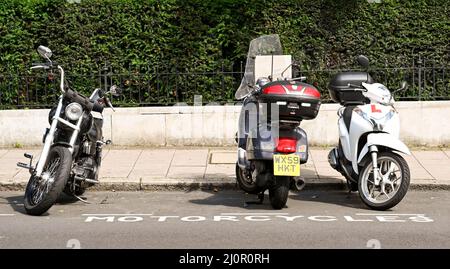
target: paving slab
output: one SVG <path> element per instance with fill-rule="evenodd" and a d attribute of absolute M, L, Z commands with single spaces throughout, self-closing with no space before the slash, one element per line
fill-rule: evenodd
<path fill-rule="evenodd" d="M 235 171 L 236 165 L 234 164 L 211 164 L 207 166 L 205 174 L 205 179 L 209 180 L 224 179 L 232 178 L 235 179 Z"/>
<path fill-rule="evenodd" d="M 111 178 L 121 178 L 123 179 L 128 177 L 132 170 L 138 158 L 142 152 L 142 150 L 131 150 L 128 149 L 124 150 L 110 150 L 107 157 L 102 161 L 102 165 L 100 173 L 100 177 Z"/>
<path fill-rule="evenodd" d="M 309 157 L 319 179 L 325 180 L 329 178 L 332 178 L 329 180 L 334 181 L 334 178 L 339 178 L 343 176 L 337 171 L 331 167 L 328 161 L 328 154 L 331 149 L 317 150 L 310 150 L 309 153 Z"/>
<path fill-rule="evenodd" d="M 442 151 L 441 150 L 437 151 L 417 151 L 413 150 L 412 153 L 416 158 L 418 161 L 427 160 L 438 160 L 449 159 L 447 155 Z"/>
<path fill-rule="evenodd" d="M 424 168 L 422 164 L 413 156 L 407 155 L 402 155 L 405 159 L 407 162 L 410 169 L 410 173 L 412 178 L 422 179 L 427 180 L 431 180 L 435 178 L 428 172 L 426 168 Z"/>
<path fill-rule="evenodd" d="M 32 164 L 35 164 L 37 159 L 39 158 L 40 150 L 15 149 L 11 149 L 4 153 L 0 160 L 0 181 L 5 181 L 3 182 L 10 183 L 27 182 L 29 178 L 29 171 L 22 168 L 17 167 L 17 162 L 28 163 L 29 160 L 24 157 L 25 152 L 29 153 L 33 155 L 35 160 Z M 16 181 L 15 177 L 19 175 L 20 173 L 20 178 L 19 176 Z"/>
<path fill-rule="evenodd" d="M 157 178 L 165 177 L 168 173 L 173 157 L 174 157 L 175 149 L 171 149 L 167 150 L 165 149 L 149 150 L 145 149 L 147 150 L 143 150 L 135 164 L 134 167 L 129 176 L 131 178 L 138 178 L 159 177 Z"/>
<path fill-rule="evenodd" d="M 193 149 L 191 150 L 176 150 L 171 166 L 207 166 L 208 149 Z"/>
<path fill-rule="evenodd" d="M 103 161 L 100 173 L 100 180 L 103 184 L 94 187 L 98 189 L 107 188 L 137 190 L 154 185 L 169 186 L 188 186 L 192 184 L 235 184 L 235 169 L 236 153 L 234 148 L 224 149 L 195 148 L 189 149 L 162 148 L 122 149 L 105 147 L 103 153 Z M 415 150 L 412 156 L 403 155 L 411 170 L 411 184 L 422 187 L 432 186 L 450 186 L 450 151 L 419 151 Z M 327 160 L 329 149 L 312 149 L 309 153 L 309 161 L 301 166 L 301 174 L 307 183 L 330 184 L 345 184 L 345 180 L 342 175 L 330 167 Z M 0 149 L 0 184 L 6 186 L 24 186 L 30 177 L 28 171 L 15 167 L 18 161 L 27 161 L 23 156 L 24 151 L 36 155 L 40 153 L 40 149 Z"/>
<path fill-rule="evenodd" d="M 210 163 L 213 164 L 235 164 L 237 160 L 237 152 L 235 151 L 230 151 L 226 152 L 211 152 Z"/>
<path fill-rule="evenodd" d="M 434 179 L 439 180 L 445 180 L 450 179 L 450 164 L 448 165 L 443 165 L 438 163 L 436 164 L 429 164 L 425 165 L 425 167 L 429 173 L 433 176 Z M 418 178 L 416 177 L 415 177 L 413 178 Z"/>
<path fill-rule="evenodd" d="M 0 159 L 10 150 L 7 149 L 0 149 Z"/>
<path fill-rule="evenodd" d="M 167 177 L 170 178 L 180 178 L 199 179 L 203 179 L 205 174 L 206 166 L 171 166 L 168 173 Z"/>

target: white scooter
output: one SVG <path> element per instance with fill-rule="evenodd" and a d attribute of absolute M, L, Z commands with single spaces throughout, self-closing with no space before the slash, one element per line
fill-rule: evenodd
<path fill-rule="evenodd" d="M 343 105 L 338 111 L 339 145 L 330 151 L 328 158 L 330 165 L 344 176 L 351 191 L 358 191 L 363 202 L 372 209 L 379 210 L 384 210 L 394 207 L 403 199 L 407 192 L 410 181 L 410 172 L 407 162 L 399 153 L 410 154 L 408 147 L 399 138 L 399 118 L 398 113 L 394 107 L 394 100 L 392 94 L 384 85 L 374 82 L 371 76 L 366 72 L 342 72 L 334 76 L 329 85 L 329 90 L 332 100 Z M 358 56 L 358 63 L 367 69 L 369 64 L 368 58 L 364 56 Z M 394 92 L 406 89 L 406 82 L 402 82 L 402 87 Z"/>

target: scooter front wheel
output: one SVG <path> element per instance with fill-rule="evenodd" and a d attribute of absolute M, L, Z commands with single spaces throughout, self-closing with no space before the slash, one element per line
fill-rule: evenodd
<path fill-rule="evenodd" d="M 250 194 L 257 194 L 259 193 L 264 189 L 256 185 L 256 180 L 252 174 L 252 170 L 245 170 L 240 168 L 236 162 L 236 179 L 238 184 L 241 189 Z"/>
<path fill-rule="evenodd" d="M 382 152 L 378 154 L 377 160 L 377 164 L 379 171 L 380 183 L 376 187 L 374 180 L 373 166 L 372 162 L 367 162 L 364 166 L 358 182 L 358 189 L 360 197 L 365 204 L 371 208 L 377 210 L 386 210 L 395 206 L 403 199 L 407 192 L 410 182 L 410 173 L 408 164 L 400 155 L 390 152 Z"/>
<path fill-rule="evenodd" d="M 275 179 L 275 184 L 271 187 L 269 189 L 269 197 L 271 205 L 274 209 L 282 209 L 286 205 L 288 197 L 290 186 L 291 181 L 292 177 L 288 177 L 276 176 Z"/>

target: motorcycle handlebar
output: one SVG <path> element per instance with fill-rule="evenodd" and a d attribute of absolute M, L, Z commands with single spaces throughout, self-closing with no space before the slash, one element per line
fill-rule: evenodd
<path fill-rule="evenodd" d="M 67 89 L 64 94 L 64 97 L 70 100 L 71 101 L 79 103 L 82 107 L 88 111 L 88 112 L 93 111 L 97 112 L 102 113 L 102 112 L 104 108 L 103 106 L 95 102 L 93 102 L 88 98 L 79 94 L 79 93 L 70 89 Z"/>
<path fill-rule="evenodd" d="M 52 63 L 47 62 L 45 63 L 32 63 L 31 68 L 32 69 L 42 68 L 49 69 L 53 67 L 56 67 L 58 64 L 56 62 L 52 62 Z"/>

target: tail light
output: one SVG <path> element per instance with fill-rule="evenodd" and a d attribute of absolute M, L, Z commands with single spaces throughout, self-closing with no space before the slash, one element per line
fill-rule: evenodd
<path fill-rule="evenodd" d="M 264 94 L 285 94 L 287 93 L 285 88 L 281 85 L 271 85 L 273 86 L 266 87 L 263 91 Z"/>
<path fill-rule="evenodd" d="M 276 152 L 283 153 L 292 153 L 296 152 L 297 140 L 298 139 L 287 137 L 280 137 L 277 142 L 276 145 Z"/>
<path fill-rule="evenodd" d="M 286 85 L 276 84 L 267 87 L 263 89 L 263 94 L 282 94 L 280 95 L 288 94 L 299 95 L 317 98 L 320 98 L 320 92 L 316 89 L 313 87 L 302 85 L 292 85 L 288 84 Z"/>

